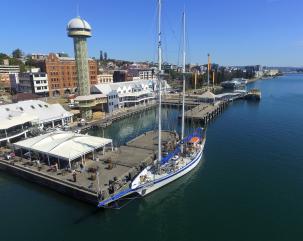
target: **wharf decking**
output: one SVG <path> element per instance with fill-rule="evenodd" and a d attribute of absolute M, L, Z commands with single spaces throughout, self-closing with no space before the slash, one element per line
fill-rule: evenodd
<path fill-rule="evenodd" d="M 8 172 L 28 180 L 42 185 L 54 190 L 73 197 L 73 198 L 88 202 L 96 205 L 98 201 L 98 194 L 102 193 L 103 197 L 108 197 L 123 188 L 128 187 L 132 178 L 145 166 L 149 164 L 154 160 L 157 138 L 157 133 L 154 131 L 150 131 L 134 139 L 122 146 L 111 151 L 109 148 L 105 153 L 96 153 L 94 160 L 87 158 L 84 163 L 84 169 L 80 167 L 80 163 L 74 164 L 72 169 L 76 171 L 76 181 L 73 180 L 73 171 L 64 169 L 54 170 L 44 162 L 39 164 L 35 161 L 31 161 L 20 157 L 15 157 L 9 160 L 0 159 L 0 170 Z M 162 131 L 163 143 L 176 139 L 176 135 L 171 132 Z"/>
<path fill-rule="evenodd" d="M 227 107 L 228 103 L 229 102 L 223 101 L 225 102 L 219 102 L 212 104 L 201 103 L 201 104 L 193 108 L 186 111 L 184 115 L 184 118 L 188 120 L 201 122 L 205 124 L 206 124 L 223 112 L 223 110 Z M 181 116 L 178 117 L 181 118 Z"/>
<path fill-rule="evenodd" d="M 144 104 L 146 105 L 140 105 L 132 107 L 126 109 L 122 109 L 112 114 L 109 114 L 105 116 L 107 117 L 98 120 L 94 120 L 87 123 L 86 125 L 82 126 L 76 126 L 71 129 L 73 130 L 77 130 L 86 131 L 94 127 L 99 127 L 103 128 L 109 126 L 114 122 L 131 116 L 142 112 L 148 110 L 155 108 L 157 105 L 156 101 L 155 103 Z"/>
<path fill-rule="evenodd" d="M 172 95 L 165 95 L 163 96 L 162 105 L 165 106 L 175 106 L 177 107 L 182 105 L 182 95 L 180 94 L 176 94 Z M 201 103 L 197 102 L 197 99 L 195 95 L 191 95 L 187 94 L 185 98 L 185 106 L 190 107 L 194 107 L 200 104 Z"/>

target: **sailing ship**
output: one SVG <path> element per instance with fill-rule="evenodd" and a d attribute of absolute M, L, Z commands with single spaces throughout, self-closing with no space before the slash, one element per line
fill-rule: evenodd
<path fill-rule="evenodd" d="M 162 80 L 161 76 L 162 70 L 162 58 L 161 35 L 161 0 L 158 0 L 158 88 L 159 92 L 158 121 L 158 151 L 154 162 L 146 167 L 131 180 L 129 187 L 105 200 L 99 202 L 98 207 L 106 207 L 124 197 L 135 193 L 142 197 L 158 189 L 183 176 L 195 168 L 201 160 L 206 139 L 205 131 L 202 127 L 198 128 L 186 137 L 184 136 L 185 128 L 184 111 L 185 113 L 185 64 L 186 60 L 185 41 L 185 11 L 183 14 L 183 64 L 182 68 L 183 76 L 183 88 L 182 111 L 182 119 L 181 138 L 170 153 L 164 152 L 162 146 L 162 131 L 161 124 L 162 120 L 161 116 L 162 108 L 161 104 L 162 84 Z"/>

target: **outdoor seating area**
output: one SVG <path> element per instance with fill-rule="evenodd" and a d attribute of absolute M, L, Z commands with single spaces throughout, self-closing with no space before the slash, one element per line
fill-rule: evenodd
<path fill-rule="evenodd" d="M 131 146 L 123 146 L 114 149 L 112 145 L 112 140 L 104 138 L 78 134 L 71 132 L 56 131 L 54 132 L 27 139 L 13 144 L 13 149 L 8 148 L 1 150 L 0 162 L 4 162 L 15 168 L 22 169 L 23 171 L 30 172 L 34 175 L 61 183 L 63 185 L 67 185 L 90 193 L 94 195 L 99 195 L 99 198 L 104 198 L 118 190 L 128 185 L 129 180 L 136 175 L 136 173 L 153 160 L 154 153 L 148 144 L 144 149 Z M 146 136 L 141 136 L 143 143 L 145 143 Z"/>

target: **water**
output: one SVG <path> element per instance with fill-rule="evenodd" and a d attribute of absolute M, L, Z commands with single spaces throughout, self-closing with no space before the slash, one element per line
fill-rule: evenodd
<path fill-rule="evenodd" d="M 302 109 L 303 99 L 303 75 L 291 75 L 274 79 L 255 82 L 249 86 L 262 89 L 262 99 L 259 104 L 241 101 L 235 102 L 226 109 L 222 115 L 209 125 L 207 133 L 208 137 L 204 156 L 201 164 L 192 173 L 147 197 L 133 201 L 123 210 L 97 210 L 91 206 L 68 198 L 39 186 L 5 174 L 0 171 L 0 241 L 13 240 L 139 240 L 199 240 L 212 241 L 216 240 L 247 241 L 290 241 L 302 240 L 303 212 L 303 113 Z M 150 130 L 154 128 L 155 111 L 150 111 L 133 118 L 116 123 L 111 127 L 104 131 L 104 136 L 115 135 L 115 144 L 121 144 L 145 130 Z M 173 129 L 179 129 L 175 120 L 179 110 L 170 109 L 163 113 L 168 115 L 164 125 Z M 103 135 L 102 130 L 93 134 Z"/>

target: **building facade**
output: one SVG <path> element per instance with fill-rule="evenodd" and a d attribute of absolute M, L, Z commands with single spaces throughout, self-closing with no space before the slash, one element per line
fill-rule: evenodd
<path fill-rule="evenodd" d="M 20 67 L 17 65 L 10 65 L 8 64 L 8 60 L 6 61 L 5 59 L 4 63 L 5 63 L 4 65 L 0 65 L 0 87 L 4 88 L 5 90 L 10 91 L 12 90 L 11 81 L 10 75 L 18 75 L 18 74 L 20 71 Z M 16 80 L 17 82 L 17 79 Z"/>
<path fill-rule="evenodd" d="M 13 93 L 17 93 L 19 90 L 19 73 L 11 73 L 10 75 L 9 73 L 10 85 L 11 90 Z"/>
<path fill-rule="evenodd" d="M 8 73 L 0 73 L 0 86 L 1 88 L 10 89 L 10 74 Z"/>
<path fill-rule="evenodd" d="M 147 104 L 153 102 L 155 99 L 156 94 L 155 92 L 156 84 L 154 80 L 140 80 L 136 81 L 131 81 L 115 83 L 107 84 L 100 84 L 92 86 L 91 92 L 97 94 L 104 94 L 108 96 L 109 102 L 114 102 L 109 106 L 113 105 L 114 109 L 134 106 Z M 109 98 L 110 94 L 111 95 L 117 95 L 114 97 Z M 114 100 L 117 99 L 119 100 Z"/>
<path fill-rule="evenodd" d="M 77 74 L 76 63 L 74 58 L 64 57 L 60 57 L 57 55 L 52 53 L 48 55 L 45 61 L 45 66 L 46 72 L 48 76 L 49 94 L 51 96 L 60 96 L 77 93 L 77 87 L 78 89 L 77 80 Z M 97 63 L 94 59 L 89 59 L 88 61 L 89 75 L 89 79 L 91 84 L 97 84 Z"/>
<path fill-rule="evenodd" d="M 19 74 L 19 82 L 18 91 L 24 93 L 31 93 L 39 95 L 44 97 L 49 96 L 49 90 L 48 77 L 46 73 L 38 71 L 34 71 L 36 72 L 31 72 L 23 73 Z"/>
<path fill-rule="evenodd" d="M 72 120 L 73 114 L 67 111 L 59 104 L 49 104 L 45 102 L 38 100 L 30 100 L 26 101 L 21 101 L 17 103 L 4 105 L 0 105 L 0 144 L 4 144 L 8 142 L 13 142 L 18 139 L 22 137 L 26 137 L 31 128 L 34 126 L 38 128 L 54 127 L 58 125 L 63 126 L 73 121 Z"/>
<path fill-rule="evenodd" d="M 113 81 L 114 83 L 123 82 L 127 81 L 127 76 L 128 74 L 126 70 L 116 70 L 118 71 L 114 71 L 113 76 Z"/>
<path fill-rule="evenodd" d="M 97 75 L 98 84 L 107 83 L 113 83 L 113 74 L 99 74 L 101 75 Z"/>
<path fill-rule="evenodd" d="M 132 68 L 128 70 L 128 75 L 134 78 L 134 79 L 147 80 L 153 79 L 157 76 L 155 76 L 155 72 L 154 69 L 142 69 L 136 68 Z"/>
<path fill-rule="evenodd" d="M 20 67 L 17 65 L 10 65 L 6 64 L 4 65 L 0 65 L 0 73 L 19 73 L 20 71 Z"/>

